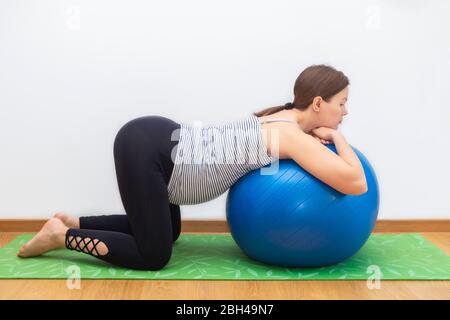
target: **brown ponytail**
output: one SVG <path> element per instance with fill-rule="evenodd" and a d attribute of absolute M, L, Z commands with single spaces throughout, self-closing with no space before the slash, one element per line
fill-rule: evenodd
<path fill-rule="evenodd" d="M 301 110 L 306 110 L 316 96 L 321 96 L 323 100 L 328 102 L 330 98 L 342 90 L 349 85 L 349 79 L 341 72 L 328 65 L 320 64 L 322 65 L 313 65 L 303 70 L 296 80 L 294 88 L 294 92 L 295 98 L 293 102 L 293 108 Z M 292 107 L 286 107 L 287 105 L 285 105 L 270 107 L 254 113 L 252 114 L 258 117 L 272 114 Z"/>

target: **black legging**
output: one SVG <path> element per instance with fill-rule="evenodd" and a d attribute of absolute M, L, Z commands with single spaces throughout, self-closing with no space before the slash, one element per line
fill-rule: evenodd
<path fill-rule="evenodd" d="M 142 270 L 160 270 L 169 262 L 172 252 L 173 241 L 177 239 L 181 230 L 180 209 L 178 205 L 169 203 L 167 186 L 174 166 L 174 159 L 179 137 L 179 124 L 167 118 L 160 116 L 145 116 L 129 121 L 118 132 L 114 142 L 114 159 L 119 190 L 126 215 L 109 215 L 80 217 L 80 229 L 70 228 L 66 234 L 66 245 L 68 249 L 87 253 L 100 259 L 118 266 Z M 96 246 L 100 240 L 108 247 L 108 254 L 99 256 Z"/>

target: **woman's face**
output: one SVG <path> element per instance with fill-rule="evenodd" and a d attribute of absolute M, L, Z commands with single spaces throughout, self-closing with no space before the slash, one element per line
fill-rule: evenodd
<path fill-rule="evenodd" d="M 348 86 L 336 94 L 327 102 L 323 100 L 321 102 L 321 112 L 320 121 L 323 126 L 332 128 L 337 129 L 339 125 L 342 121 L 344 116 L 348 114 L 346 107 L 346 103 L 348 98 Z"/>

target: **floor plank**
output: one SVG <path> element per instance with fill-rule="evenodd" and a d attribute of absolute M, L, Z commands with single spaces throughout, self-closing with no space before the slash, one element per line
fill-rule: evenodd
<path fill-rule="evenodd" d="M 288 300 L 307 299 L 438 299 L 450 299 L 450 281 L 382 281 L 380 289 L 369 289 L 365 281 L 254 281 L 166 280 L 81 280 L 81 289 L 69 289 L 65 280 L 29 279 L 5 279 L 0 281 L 0 299 L 189 299 L 258 299 L 284 299 Z M 450 254 L 450 232 L 423 232 L 422 235 L 434 243 L 448 254 Z M 7 232 L 9 233 L 0 233 L 0 248 L 21 233 Z"/>

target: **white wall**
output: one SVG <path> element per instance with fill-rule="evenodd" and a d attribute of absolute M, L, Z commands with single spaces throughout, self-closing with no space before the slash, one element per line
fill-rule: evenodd
<path fill-rule="evenodd" d="M 157 114 L 186 122 L 222 123 L 236 119 L 266 107 L 292 101 L 294 81 L 302 70 L 311 64 L 328 63 L 343 71 L 350 77 L 349 115 L 340 129 L 349 142 L 366 154 L 377 172 L 381 190 L 380 219 L 450 218 L 450 158 L 448 133 L 450 78 L 450 3 L 446 1 L 393 0 L 305 1 L 176 0 L 156 2 L 144 1 L 92 0 L 87 1 L 1 0 L 0 5 L 0 218 L 47 218 L 57 211 L 65 211 L 78 215 L 124 213 L 116 181 L 112 149 L 116 132 L 126 122 L 138 116 Z M 213 201 L 195 206 L 182 206 L 182 219 L 225 219 L 225 194 Z"/>

